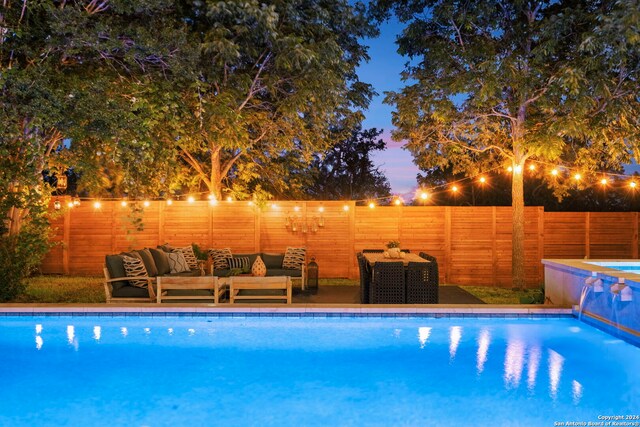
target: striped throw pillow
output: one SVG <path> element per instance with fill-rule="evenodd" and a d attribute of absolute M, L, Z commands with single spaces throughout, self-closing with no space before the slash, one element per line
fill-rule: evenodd
<path fill-rule="evenodd" d="M 225 269 L 229 269 L 229 259 L 232 258 L 232 254 L 230 248 L 226 248 L 222 249 L 209 249 L 208 253 L 213 262 L 214 268 L 216 270 Z"/>
<path fill-rule="evenodd" d="M 179 273 L 186 272 L 190 271 L 189 267 L 182 252 L 178 251 L 177 252 L 167 253 L 168 260 L 170 269 L 170 273 Z"/>
<path fill-rule="evenodd" d="M 132 278 L 139 277 L 143 277 L 148 276 L 146 269 L 143 262 L 140 258 L 131 257 L 127 256 L 122 256 L 124 268 L 127 276 Z M 146 279 L 142 279 L 138 280 L 133 279 L 128 281 L 131 286 L 143 288 L 148 288 L 148 282 Z"/>
<path fill-rule="evenodd" d="M 187 264 L 190 269 L 197 269 L 198 267 L 198 261 L 192 246 L 186 246 L 188 247 L 178 248 L 172 251 L 175 252 L 181 252 L 184 256 L 185 260 Z"/>
<path fill-rule="evenodd" d="M 243 257 L 233 258 L 233 257 L 227 259 L 229 264 L 229 268 L 232 269 L 240 269 L 244 272 L 248 272 L 250 271 L 250 267 L 249 262 L 250 261 L 249 257 Z"/>
<path fill-rule="evenodd" d="M 282 267 L 285 269 L 289 269 L 302 270 L 305 260 L 306 248 L 302 247 L 302 248 L 287 247 L 286 252 L 284 256 Z"/>

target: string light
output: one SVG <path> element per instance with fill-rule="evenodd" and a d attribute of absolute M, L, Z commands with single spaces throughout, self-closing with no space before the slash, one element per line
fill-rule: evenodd
<path fill-rule="evenodd" d="M 344 206 L 343 204 L 343 211 L 347 212 L 347 211 L 351 210 L 350 209 L 349 205 L 345 204 Z"/>
<path fill-rule="evenodd" d="M 479 184 L 484 184 L 488 181 L 487 180 L 485 176 L 480 176 L 479 180 L 477 180 L 481 183 Z"/>
<path fill-rule="evenodd" d="M 122 207 L 126 207 L 128 205 L 127 201 L 123 200 L 123 202 L 122 200 L 120 204 L 121 206 Z"/>
<path fill-rule="evenodd" d="M 170 198 L 169 197 L 166 201 L 167 206 L 168 205 L 172 205 L 173 204 L 173 200 Z"/>
<path fill-rule="evenodd" d="M 534 165 L 533 163 L 529 165 L 528 169 L 531 171 L 535 171 L 536 169 L 535 163 Z"/>
<path fill-rule="evenodd" d="M 580 173 L 576 173 L 573 177 L 576 181 L 580 181 L 582 179 L 582 175 Z"/>
<path fill-rule="evenodd" d="M 188 196 L 187 201 L 189 203 L 194 203 L 195 201 L 195 197 L 193 196 Z"/>
<path fill-rule="evenodd" d="M 369 202 L 368 206 L 370 209 L 374 209 L 376 205 L 375 204 L 375 203 L 371 201 L 372 202 Z"/>
<path fill-rule="evenodd" d="M 512 166 L 508 166 L 507 169 L 507 171 L 511 173 L 512 171 L 513 173 L 513 168 Z"/>
<path fill-rule="evenodd" d="M 638 184 L 634 181 L 631 181 L 629 184 L 630 188 L 635 189 L 637 185 Z"/>
<path fill-rule="evenodd" d="M 325 209 L 324 206 L 321 205 L 318 209 L 319 212 L 322 213 L 326 210 Z"/>
<path fill-rule="evenodd" d="M 67 203 L 67 207 L 69 208 L 73 208 L 75 206 L 73 202 L 74 201 L 70 201 Z"/>
<path fill-rule="evenodd" d="M 423 191 L 422 193 L 421 191 L 420 198 L 423 200 L 427 200 L 429 196 L 429 194 L 428 193 Z"/>
<path fill-rule="evenodd" d="M 214 197 L 213 197 L 209 199 L 209 205 L 212 206 L 216 206 L 218 202 L 216 198 Z"/>
<path fill-rule="evenodd" d="M 402 200 L 398 197 L 397 196 L 394 200 L 394 204 L 397 206 L 398 206 L 402 205 Z"/>
<path fill-rule="evenodd" d="M 101 207 L 101 202 L 99 201 L 95 201 L 93 205 L 94 209 L 100 209 Z"/>
<path fill-rule="evenodd" d="M 608 184 L 608 180 L 606 178 L 602 178 L 600 181 L 600 184 L 604 186 L 606 186 Z"/>
<path fill-rule="evenodd" d="M 453 185 L 451 188 L 451 191 L 455 193 L 457 193 L 459 189 L 457 185 Z"/>
<path fill-rule="evenodd" d="M 149 207 L 150 205 L 150 201 L 146 200 L 143 202 L 143 206 L 145 207 Z"/>
<path fill-rule="evenodd" d="M 554 177 L 558 175 L 559 173 L 559 171 L 555 168 L 551 170 L 551 175 L 555 176 Z"/>
<path fill-rule="evenodd" d="M 300 208 L 297 204 L 295 207 L 294 205 L 294 210 L 295 212 L 299 212 L 300 210 Z"/>
<path fill-rule="evenodd" d="M 517 175 L 518 174 L 522 172 L 522 166 L 520 165 L 516 165 L 514 169 L 514 171 Z"/>
<path fill-rule="evenodd" d="M 55 200 L 53 205 L 55 210 L 60 210 L 61 208 L 61 204 L 59 200 Z"/>
<path fill-rule="evenodd" d="M 233 202 L 233 197 L 231 196 L 227 196 L 226 201 L 230 203 Z"/>

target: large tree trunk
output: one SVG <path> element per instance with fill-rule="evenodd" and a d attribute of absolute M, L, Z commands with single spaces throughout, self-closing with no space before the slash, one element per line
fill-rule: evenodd
<path fill-rule="evenodd" d="M 222 195 L 221 191 L 222 187 L 222 181 L 223 177 L 221 171 L 222 169 L 220 153 L 221 153 L 220 147 L 211 151 L 211 174 L 209 184 L 209 190 L 210 194 L 214 196 L 217 200 L 221 200 Z"/>
<path fill-rule="evenodd" d="M 525 222 L 524 213 L 523 166 L 525 165 L 520 165 L 519 171 L 514 165 L 514 170 L 512 176 L 512 264 L 512 285 L 514 289 L 522 289 L 525 284 L 525 262 L 524 243 L 525 233 L 524 226 Z"/>

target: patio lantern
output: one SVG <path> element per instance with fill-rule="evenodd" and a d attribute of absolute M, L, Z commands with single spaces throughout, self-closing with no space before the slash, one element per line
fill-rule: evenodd
<path fill-rule="evenodd" d="M 66 190 L 67 188 L 68 183 L 68 179 L 66 175 L 62 174 L 56 176 L 57 180 L 56 185 L 56 189 L 62 191 Z"/>
<path fill-rule="evenodd" d="M 310 261 L 307 266 L 307 281 L 306 288 L 308 292 L 315 294 L 318 292 L 318 265 L 315 261 L 315 257 L 312 257 Z"/>

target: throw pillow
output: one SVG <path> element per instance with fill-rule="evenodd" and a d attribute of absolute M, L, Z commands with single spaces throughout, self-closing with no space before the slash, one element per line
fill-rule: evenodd
<path fill-rule="evenodd" d="M 215 270 L 230 269 L 228 260 L 233 257 L 230 248 L 225 248 L 223 249 L 209 249 L 208 253 L 210 258 L 213 260 L 213 265 Z"/>
<path fill-rule="evenodd" d="M 197 269 L 198 267 L 198 262 L 197 257 L 196 257 L 192 246 L 186 246 L 188 247 L 178 248 L 173 251 L 174 252 L 182 252 L 182 255 L 183 254 L 187 264 L 190 269 Z"/>
<path fill-rule="evenodd" d="M 158 275 L 162 275 L 170 273 L 170 269 L 168 261 L 167 252 L 160 249 L 152 249 L 151 247 L 150 252 L 153 257 L 156 266 L 158 271 Z"/>
<path fill-rule="evenodd" d="M 251 269 L 251 271 L 254 276 L 263 277 L 266 275 L 266 267 L 260 256 L 258 256 L 255 261 Z"/>
<path fill-rule="evenodd" d="M 166 252 L 172 252 L 175 248 L 168 243 L 165 243 L 165 244 L 157 246 L 157 248 L 162 250 Z"/>
<path fill-rule="evenodd" d="M 190 271 L 184 256 L 182 252 L 173 252 L 171 253 L 167 253 L 170 269 L 170 273 L 179 273 L 186 272 Z"/>
<path fill-rule="evenodd" d="M 128 277 L 143 277 L 147 276 L 147 272 L 144 265 L 143 261 L 139 258 L 131 257 L 125 255 L 121 258 L 123 258 L 123 263 L 127 278 Z M 147 279 L 134 280 L 129 280 L 129 284 L 133 286 L 143 288 L 147 288 L 148 284 Z"/>
<path fill-rule="evenodd" d="M 302 270 L 305 260 L 306 248 L 302 247 L 302 248 L 287 247 L 282 266 L 285 269 L 289 269 Z"/>
<path fill-rule="evenodd" d="M 231 269 L 241 269 L 243 273 L 248 272 L 250 271 L 249 266 L 249 257 L 238 257 L 236 258 L 229 258 L 228 261 L 230 270 Z"/>
<path fill-rule="evenodd" d="M 155 263 L 154 259 L 149 249 L 145 248 L 145 249 L 134 251 L 143 262 L 149 276 L 152 277 L 156 277 L 158 274 L 158 270 Z"/>

